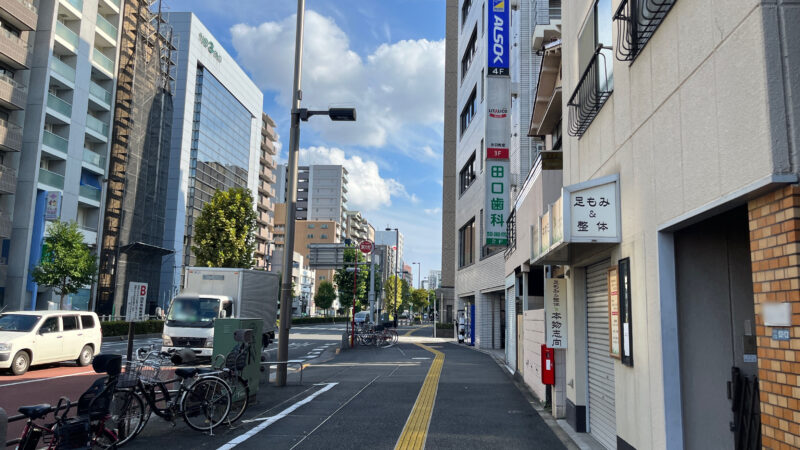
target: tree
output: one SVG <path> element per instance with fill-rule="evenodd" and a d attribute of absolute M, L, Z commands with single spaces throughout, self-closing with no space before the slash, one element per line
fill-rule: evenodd
<path fill-rule="evenodd" d="M 255 248 L 256 213 L 253 207 L 253 197 L 248 188 L 232 188 L 225 191 L 217 190 L 211 200 L 205 204 L 199 217 L 195 220 L 193 241 L 198 245 L 192 245 L 192 250 L 195 254 L 198 266 L 220 267 L 250 268 L 253 264 L 252 256 Z"/>
<path fill-rule="evenodd" d="M 347 248 L 344 253 L 344 268 L 338 269 L 334 275 L 334 281 L 336 285 L 340 304 L 342 309 L 349 311 L 352 307 L 353 303 L 353 297 L 354 273 L 352 270 L 356 256 L 359 262 L 364 262 L 366 258 L 357 248 Z M 368 266 L 359 266 L 359 270 L 357 280 L 357 292 L 356 299 L 363 304 L 367 299 L 369 272 Z M 352 271 L 347 271 L 348 266 Z"/>
<path fill-rule="evenodd" d="M 414 311 L 420 312 L 429 305 L 429 301 L 428 300 L 429 294 L 428 290 L 424 289 L 414 289 L 411 293 L 411 303 L 414 307 Z"/>
<path fill-rule="evenodd" d="M 403 312 L 402 304 L 403 306 L 404 291 L 407 287 L 407 283 L 403 280 L 398 284 L 396 275 L 389 276 L 385 284 L 385 295 L 387 312 L 393 315 L 396 310 Z M 398 301 L 395 301 L 396 297 Z"/>
<path fill-rule="evenodd" d="M 326 280 L 321 282 L 318 288 L 317 292 L 314 297 L 314 302 L 317 308 L 325 310 L 327 316 L 327 310 L 331 308 L 336 297 L 336 292 L 333 284 L 329 281 Z"/>
<path fill-rule="evenodd" d="M 32 277 L 35 282 L 42 285 L 52 287 L 60 297 L 59 308 L 64 309 L 64 299 L 66 295 L 76 293 L 84 286 L 91 285 L 98 270 L 94 255 L 83 241 L 84 237 L 75 222 L 63 222 L 57 220 L 50 224 L 45 238 L 43 254 L 39 263 L 32 272 Z"/>

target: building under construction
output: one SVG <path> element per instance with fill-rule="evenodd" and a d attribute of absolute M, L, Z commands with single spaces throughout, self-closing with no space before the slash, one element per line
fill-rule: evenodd
<path fill-rule="evenodd" d="M 156 287 L 160 284 L 162 258 L 173 250 L 163 248 L 173 113 L 174 55 L 175 49 L 172 28 L 163 20 L 160 0 L 127 0 L 123 18 L 118 79 L 108 180 L 100 254 L 100 266 L 95 310 L 100 314 L 123 316 L 127 289 L 131 282 L 141 282 L 153 287 L 147 298 L 148 312 L 152 313 L 159 301 Z"/>

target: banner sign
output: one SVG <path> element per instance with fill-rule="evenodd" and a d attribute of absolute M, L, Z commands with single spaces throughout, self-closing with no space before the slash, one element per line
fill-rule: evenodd
<path fill-rule="evenodd" d="M 486 230 L 485 245 L 492 246 L 508 246 L 507 223 L 509 208 L 508 204 L 509 200 L 508 188 L 509 182 L 509 160 L 487 159 L 486 164 L 486 171 L 485 219 L 484 229 Z"/>
<path fill-rule="evenodd" d="M 146 319 L 146 301 L 147 297 L 148 283 L 130 282 L 127 296 L 126 321 L 142 321 Z"/>
<path fill-rule="evenodd" d="M 508 242 L 507 223 L 510 209 L 509 205 L 510 199 L 509 189 L 510 181 L 509 145 L 510 137 L 510 77 L 489 77 L 486 81 L 487 94 L 486 145 L 486 190 L 484 211 L 485 246 L 506 246 Z"/>
<path fill-rule="evenodd" d="M 487 33 L 488 39 L 488 75 L 509 76 L 510 46 L 509 47 L 510 11 L 510 0 L 491 0 L 488 15 L 489 32 Z"/>
<path fill-rule="evenodd" d="M 44 220 L 55 220 L 60 217 L 60 213 L 62 196 L 60 191 L 47 191 L 45 195 L 45 207 Z"/>
<path fill-rule="evenodd" d="M 545 281 L 544 298 L 545 308 L 545 320 L 546 342 L 547 347 L 561 349 L 567 348 L 567 325 L 566 280 L 562 278 L 547 278 Z"/>
<path fill-rule="evenodd" d="M 608 269 L 607 277 L 608 295 L 609 331 L 609 352 L 610 356 L 619 359 L 621 358 L 621 351 L 620 347 L 621 335 L 620 307 L 619 288 L 619 280 L 617 267 L 612 267 Z"/>

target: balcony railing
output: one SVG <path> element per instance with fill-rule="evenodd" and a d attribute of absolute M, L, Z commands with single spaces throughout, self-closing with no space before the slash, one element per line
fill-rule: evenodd
<path fill-rule="evenodd" d="M 76 49 L 78 47 L 80 39 L 78 35 L 72 30 L 67 27 L 64 23 L 57 21 L 56 24 L 56 35 L 60 37 Z"/>
<path fill-rule="evenodd" d="M 569 111 L 569 135 L 581 137 L 585 132 L 613 91 L 613 76 L 610 72 L 611 57 L 603 47 L 598 47 L 588 66 L 585 70 L 579 82 L 568 103 Z"/>
<path fill-rule="evenodd" d="M 30 48 L 27 43 L 18 36 L 12 33 L 8 30 L 4 28 L 0 28 L 0 51 L 13 61 L 16 64 L 11 64 L 17 69 L 26 67 Z"/>
<path fill-rule="evenodd" d="M 84 148 L 83 153 L 83 161 L 104 169 L 105 167 L 106 157 L 93 151 L 89 149 Z"/>
<path fill-rule="evenodd" d="M 62 99 L 51 93 L 48 93 L 47 106 L 57 112 L 67 117 L 71 117 L 72 111 L 72 105 L 68 102 L 66 100 Z"/>
<path fill-rule="evenodd" d="M 46 130 L 43 133 L 43 144 L 51 148 L 59 151 L 64 153 L 64 154 L 68 153 L 68 140 L 62 137 L 50 132 Z"/>
<path fill-rule="evenodd" d="M 9 123 L 7 121 L 0 119 L 0 149 L 8 151 L 21 151 L 22 147 L 22 129 L 20 126 Z"/>
<path fill-rule="evenodd" d="M 102 68 L 113 75 L 114 65 L 113 61 L 106 56 L 98 49 L 94 47 L 92 60 L 96 63 Z"/>
<path fill-rule="evenodd" d="M 117 35 L 117 27 L 107 20 L 102 15 L 98 14 L 96 23 L 97 27 L 112 39 L 116 41 Z"/>
<path fill-rule="evenodd" d="M 66 63 L 59 59 L 55 57 L 53 57 L 50 64 L 51 70 L 67 80 L 73 83 L 75 82 L 75 76 L 76 74 L 75 69 L 70 66 Z"/>
<path fill-rule="evenodd" d="M 12 78 L 4 74 L 0 74 L 0 95 L 7 101 L 20 108 L 24 108 L 26 99 L 27 88 Z"/>
<path fill-rule="evenodd" d="M 10 216 L 4 211 L 0 211 L 0 238 L 5 239 L 10 238 L 12 229 L 12 222 Z M 1 266 L 7 270 L 7 265 L 3 264 L 5 265 Z"/>
<path fill-rule="evenodd" d="M 17 171 L 10 167 L 0 164 L 0 192 L 3 193 L 11 194 L 15 193 L 17 181 Z"/>
<path fill-rule="evenodd" d="M 35 13 L 39 13 L 37 11 L 37 7 L 32 4 L 33 3 L 26 0 L 17 0 L 18 2 L 27 8 L 31 11 Z"/>
<path fill-rule="evenodd" d="M 95 187 L 86 185 L 80 185 L 79 190 L 79 196 L 95 201 L 99 202 L 101 195 L 101 190 Z"/>
<path fill-rule="evenodd" d="M 617 59 L 621 61 L 633 61 L 641 52 L 677 0 L 622 0 L 613 18 L 617 26 L 617 42 L 615 47 Z"/>
<path fill-rule="evenodd" d="M 104 103 L 110 105 L 111 103 L 112 94 L 107 90 L 98 84 L 93 81 L 90 81 L 89 88 L 89 93 L 94 97 Z"/>
<path fill-rule="evenodd" d="M 105 0 L 108 2 L 114 5 L 119 9 L 120 8 L 121 0 Z"/>
<path fill-rule="evenodd" d="M 96 118 L 90 115 L 86 115 L 86 126 L 87 128 L 100 134 L 103 136 L 108 137 L 109 128 L 108 124 L 99 119 Z"/>
<path fill-rule="evenodd" d="M 83 6 L 83 0 L 66 0 L 67 3 L 74 7 L 77 11 L 82 12 Z"/>
<path fill-rule="evenodd" d="M 47 170 L 40 167 L 39 172 L 39 182 L 52 187 L 59 189 L 63 189 L 64 185 L 64 176 Z"/>

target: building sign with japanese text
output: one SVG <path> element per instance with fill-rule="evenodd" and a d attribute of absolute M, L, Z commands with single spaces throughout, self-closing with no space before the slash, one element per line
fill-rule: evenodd
<path fill-rule="evenodd" d="M 57 220 L 60 216 L 62 196 L 60 191 L 47 191 L 45 195 L 45 205 L 44 220 Z"/>
<path fill-rule="evenodd" d="M 486 182 L 484 215 L 485 245 L 490 246 L 506 246 L 508 242 L 507 223 L 510 207 L 509 182 L 510 178 L 509 149 L 511 130 L 510 118 L 511 100 L 509 77 L 487 77 L 486 84 L 487 93 L 486 100 L 487 113 L 485 138 L 486 148 Z"/>
<path fill-rule="evenodd" d="M 562 278 L 547 278 L 545 281 L 544 298 L 545 306 L 545 319 L 546 343 L 547 347 L 559 349 L 563 349 L 567 348 L 567 315 L 566 292 L 566 280 Z"/>
<path fill-rule="evenodd" d="M 509 208 L 508 204 L 509 200 L 508 188 L 509 170 L 509 161 L 501 159 L 486 159 L 486 184 L 484 224 L 485 234 L 485 245 L 492 246 L 506 246 L 508 242 L 507 223 Z"/>
<path fill-rule="evenodd" d="M 564 220 L 565 232 L 565 240 L 569 242 L 620 242 L 620 217 L 618 175 L 599 179 L 564 188 L 563 202 L 567 202 L 564 212 L 569 214 L 569 218 Z"/>
<path fill-rule="evenodd" d="M 488 31 L 487 35 L 488 41 L 487 45 L 488 53 L 488 75 L 499 76 L 509 76 L 510 50 L 510 29 L 511 25 L 510 16 L 510 0 L 491 0 L 488 15 Z"/>
<path fill-rule="evenodd" d="M 128 291 L 126 312 L 125 321 L 142 321 L 147 319 L 146 311 L 148 283 L 130 282 Z"/>

